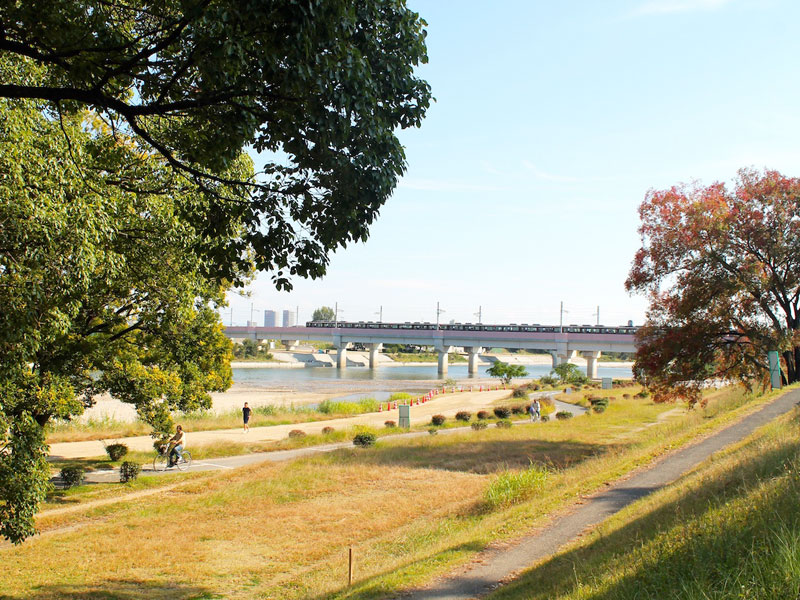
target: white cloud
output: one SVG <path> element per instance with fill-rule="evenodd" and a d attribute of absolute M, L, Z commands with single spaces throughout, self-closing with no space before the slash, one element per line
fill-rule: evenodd
<path fill-rule="evenodd" d="M 523 160 L 522 164 L 525 169 L 529 171 L 538 179 L 551 182 L 564 183 L 572 183 L 580 181 L 577 177 L 567 176 L 549 173 L 539 168 L 528 160 Z"/>
<path fill-rule="evenodd" d="M 734 0 L 652 0 L 643 4 L 634 10 L 634 15 L 644 16 L 647 15 L 656 15 L 718 10 L 732 3 Z"/>

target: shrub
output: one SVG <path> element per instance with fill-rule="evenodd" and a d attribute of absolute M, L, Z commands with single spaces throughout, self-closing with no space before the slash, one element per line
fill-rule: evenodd
<path fill-rule="evenodd" d="M 491 414 L 487 411 L 481 410 L 476 415 L 476 417 L 480 420 L 485 420 L 491 418 Z"/>
<path fill-rule="evenodd" d="M 496 407 L 493 411 L 496 417 L 500 419 L 508 419 L 511 414 L 511 410 L 507 407 Z"/>
<path fill-rule="evenodd" d="M 524 388 L 520 387 L 513 389 L 512 396 L 514 398 L 526 398 L 529 396 L 528 395 Z"/>
<path fill-rule="evenodd" d="M 334 428 L 329 426 L 326 426 L 321 430 L 322 434 L 326 435 L 330 434 L 334 432 Z"/>
<path fill-rule="evenodd" d="M 541 422 L 548 422 L 549 420 L 549 416 L 545 414 L 542 414 L 541 418 Z"/>
<path fill-rule="evenodd" d="M 526 407 L 522 405 L 516 405 L 511 407 L 511 410 L 512 414 L 521 415 L 527 414 L 526 413 Z"/>
<path fill-rule="evenodd" d="M 60 470 L 60 475 L 64 488 L 68 488 L 79 485 L 84 481 L 85 471 L 82 467 L 65 467 Z"/>
<path fill-rule="evenodd" d="M 479 420 L 472 423 L 471 424 L 472 429 L 477 431 L 478 430 L 482 430 L 487 428 L 487 423 L 483 420 Z"/>
<path fill-rule="evenodd" d="M 502 419 L 502 420 L 497 421 L 496 426 L 499 428 L 509 428 L 512 426 L 512 422 L 509 420 Z"/>
<path fill-rule="evenodd" d="M 124 461 L 120 467 L 120 482 L 125 483 L 135 481 L 141 471 L 141 465 L 137 463 L 129 461 Z"/>
<path fill-rule="evenodd" d="M 592 406 L 592 410 L 596 413 L 601 413 L 605 411 L 606 409 L 606 405 L 598 404 L 593 404 Z"/>
<path fill-rule="evenodd" d="M 388 399 L 390 402 L 408 400 L 412 398 L 411 394 L 404 392 L 395 392 L 390 395 Z"/>
<path fill-rule="evenodd" d="M 433 415 L 431 418 L 431 424 L 435 426 L 439 426 L 443 425 L 446 419 L 444 415 L 438 414 L 437 415 Z"/>
<path fill-rule="evenodd" d="M 553 377 L 548 375 L 543 375 L 539 380 L 541 384 L 545 385 L 550 386 L 554 385 L 560 381 L 557 377 Z"/>
<path fill-rule="evenodd" d="M 432 427 L 428 429 L 428 433 L 431 435 L 435 435 L 439 432 L 438 431 L 437 429 Z"/>
<path fill-rule="evenodd" d="M 531 390 L 536 391 L 540 390 L 541 386 L 538 384 L 531 384 L 530 389 L 533 389 Z"/>
<path fill-rule="evenodd" d="M 621 396 L 625 399 L 630 399 L 631 397 L 632 396 L 628 393 L 625 393 Z"/>
<path fill-rule="evenodd" d="M 567 411 L 560 411 L 555 414 L 556 419 L 563 420 L 569 419 L 573 416 L 571 412 Z"/>
<path fill-rule="evenodd" d="M 288 435 L 291 438 L 302 438 L 306 436 L 306 433 L 303 431 L 298 429 L 294 429 L 289 432 Z"/>
<path fill-rule="evenodd" d="M 543 417 L 551 414 L 555 412 L 555 405 L 553 400 L 550 396 L 539 398 L 540 404 L 540 413 Z"/>
<path fill-rule="evenodd" d="M 467 411 L 460 411 L 456 413 L 455 418 L 456 420 L 465 422 L 469 422 L 471 418 L 471 413 Z"/>
<path fill-rule="evenodd" d="M 395 428 L 396 426 L 396 422 L 392 420 L 388 420 L 383 424 L 388 428 Z"/>
<path fill-rule="evenodd" d="M 376 435 L 370 432 L 363 432 L 354 436 L 353 441 L 353 445 L 361 447 L 368 447 L 374 445 L 376 441 Z"/>
<path fill-rule="evenodd" d="M 643 390 L 636 394 L 635 393 L 635 397 L 640 398 L 645 398 L 649 397 L 650 394 L 649 393 L 647 390 Z"/>
<path fill-rule="evenodd" d="M 118 461 L 128 453 L 128 448 L 126 444 L 120 443 L 116 443 L 105 446 L 105 449 L 109 457 L 113 461 Z"/>

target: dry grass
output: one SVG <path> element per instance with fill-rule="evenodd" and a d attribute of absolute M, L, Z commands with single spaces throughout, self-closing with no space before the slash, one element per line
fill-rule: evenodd
<path fill-rule="evenodd" d="M 604 414 L 557 422 L 426 437 L 411 440 L 383 439 L 373 449 L 340 451 L 287 464 L 263 464 L 225 473 L 205 474 L 155 496 L 133 498 L 112 506 L 92 506 L 69 516 L 43 516 L 39 523 L 46 534 L 17 548 L 1 549 L 0 597 L 23 598 L 141 597 L 130 591 L 135 583 L 148 598 L 321 598 L 325 597 L 380 598 L 423 581 L 469 559 L 491 542 L 511 538 L 546 520 L 548 515 L 657 455 L 730 418 L 745 397 L 731 393 L 713 420 L 698 411 L 679 419 L 659 423 L 659 416 L 674 407 L 633 400 L 615 399 Z M 548 465 L 552 470 L 542 491 L 527 502 L 488 512 L 482 501 L 494 474 L 528 467 L 531 461 Z M 347 547 L 355 548 L 357 586 L 346 592 Z"/>

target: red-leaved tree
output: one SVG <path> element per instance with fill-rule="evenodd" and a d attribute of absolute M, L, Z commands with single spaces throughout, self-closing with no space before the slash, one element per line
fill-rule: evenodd
<path fill-rule="evenodd" d="M 765 381 L 768 375 L 767 351 L 778 350 L 782 357 L 782 377 L 788 383 L 800 381 L 800 317 L 797 310 L 800 299 L 800 179 L 787 177 L 775 171 L 740 170 L 732 190 L 719 182 L 706 187 L 678 185 L 667 190 L 649 192 L 640 208 L 642 246 L 637 253 L 626 283 L 626 290 L 651 296 L 646 325 L 640 330 L 635 372 L 653 390 L 655 399 L 661 401 L 684 397 L 693 403 L 700 399 L 701 384 L 708 378 L 738 379 L 749 385 Z"/>

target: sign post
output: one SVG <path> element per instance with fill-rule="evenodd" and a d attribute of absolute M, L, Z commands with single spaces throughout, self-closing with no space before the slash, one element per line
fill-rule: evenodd
<path fill-rule="evenodd" d="M 777 351 L 769 351 L 768 354 L 771 385 L 772 389 L 781 389 L 781 375 L 779 355 Z"/>

